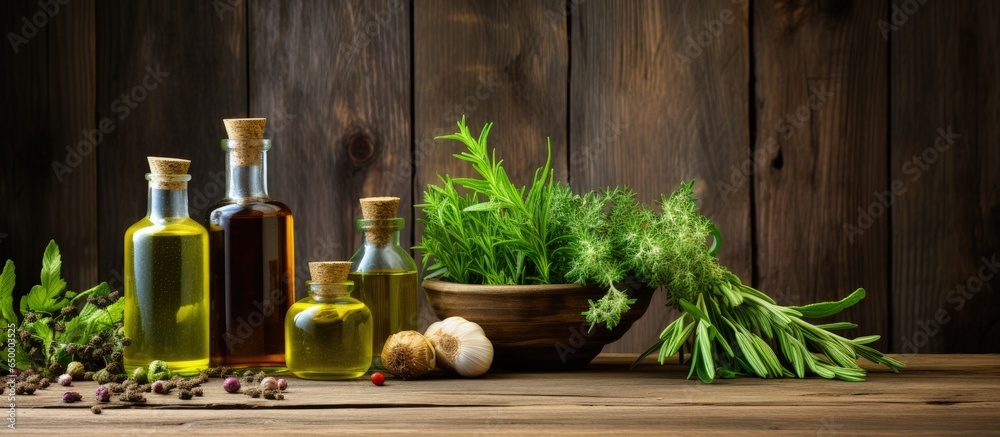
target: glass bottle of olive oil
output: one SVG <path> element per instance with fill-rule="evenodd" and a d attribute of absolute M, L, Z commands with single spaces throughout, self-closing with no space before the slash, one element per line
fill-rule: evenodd
<path fill-rule="evenodd" d="M 307 281 L 309 296 L 297 302 L 289 309 L 285 318 L 286 356 L 288 369 L 296 376 L 306 379 L 331 380 L 356 378 L 367 372 L 371 363 L 372 329 L 372 314 L 364 304 L 350 296 L 354 286 L 347 278 L 350 262 L 313 262 L 309 264 L 312 281 Z"/>
<path fill-rule="evenodd" d="M 266 183 L 266 151 L 270 149 L 271 141 L 262 137 L 266 120 L 262 118 L 224 120 L 229 138 L 222 141 L 222 147 L 227 153 L 227 189 L 225 197 L 214 204 L 208 215 L 211 257 L 211 300 L 212 364 L 241 368 L 273 369 L 285 367 L 284 316 L 295 299 L 293 217 L 289 207 L 268 197 Z"/>
<path fill-rule="evenodd" d="M 374 332 L 372 348 L 373 358 L 373 367 L 381 369 L 381 352 L 387 338 L 397 332 L 417 329 L 418 319 L 418 288 L 416 264 L 410 254 L 399 245 L 399 234 L 405 223 L 403 218 L 397 217 L 399 197 L 373 197 L 360 199 L 364 219 L 355 222 L 362 233 L 363 244 L 353 256 L 350 277 L 356 286 L 355 296 L 372 310 L 374 325 Z"/>
<path fill-rule="evenodd" d="M 190 161 L 170 158 L 148 157 L 151 173 L 146 176 L 149 183 L 147 215 L 128 229 L 125 235 L 125 287 L 124 332 L 133 342 L 125 350 L 124 361 L 127 371 L 146 366 L 153 360 L 165 360 L 171 370 L 183 374 L 194 373 L 209 366 L 209 291 L 208 236 L 206 229 L 188 216 L 187 182 L 192 178 L 187 173 Z"/>

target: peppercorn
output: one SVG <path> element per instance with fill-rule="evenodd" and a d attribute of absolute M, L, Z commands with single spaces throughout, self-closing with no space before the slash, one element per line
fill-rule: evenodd
<path fill-rule="evenodd" d="M 186 389 L 181 389 L 178 394 L 178 398 L 182 400 L 188 400 L 192 399 L 193 395 L 191 391 Z"/>
<path fill-rule="evenodd" d="M 381 372 L 374 372 L 371 377 L 371 380 L 373 384 L 377 386 L 381 386 L 384 384 L 385 380 L 384 374 Z"/>
<path fill-rule="evenodd" d="M 64 402 L 69 403 L 77 402 L 82 400 L 82 396 L 80 393 L 76 392 L 65 392 L 62 398 Z"/>
<path fill-rule="evenodd" d="M 91 407 L 91 412 L 94 414 L 101 414 L 102 412 L 102 407 L 99 405 L 95 405 Z"/>
<path fill-rule="evenodd" d="M 234 377 L 228 377 L 224 382 L 223 386 L 226 392 L 231 393 L 236 393 L 240 391 L 241 385 L 240 380 Z"/>
<path fill-rule="evenodd" d="M 99 402 L 105 403 L 110 401 L 111 392 L 109 388 L 105 386 L 99 386 L 96 390 L 96 400 Z"/>

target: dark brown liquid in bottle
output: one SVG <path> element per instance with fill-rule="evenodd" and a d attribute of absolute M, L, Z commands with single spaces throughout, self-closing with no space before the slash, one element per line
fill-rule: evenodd
<path fill-rule="evenodd" d="M 217 204 L 210 214 L 211 314 L 211 356 L 213 365 L 224 365 L 234 367 L 285 367 L 284 317 L 288 309 L 295 302 L 293 264 L 294 243 L 291 211 L 284 204 L 274 201 L 243 203 L 239 204 L 224 200 Z"/>

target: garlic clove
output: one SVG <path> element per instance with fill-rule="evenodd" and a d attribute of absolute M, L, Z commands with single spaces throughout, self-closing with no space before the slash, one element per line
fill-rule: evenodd
<path fill-rule="evenodd" d="M 403 331 L 392 335 L 388 338 L 381 353 L 382 362 L 387 371 L 404 380 L 420 377 L 434 368 L 436 364 L 436 353 L 433 345 L 427 338 L 415 331 Z"/>
<path fill-rule="evenodd" d="M 477 377 L 487 372 L 491 366 L 494 354 L 494 349 L 481 327 L 477 324 L 456 316 L 432 324 L 424 334 L 434 346 L 437 356 L 437 362 L 440 367 L 453 371 L 465 377 Z"/>

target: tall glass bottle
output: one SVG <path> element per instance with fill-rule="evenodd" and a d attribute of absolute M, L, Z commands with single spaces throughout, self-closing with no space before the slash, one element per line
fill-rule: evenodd
<path fill-rule="evenodd" d="M 266 151 L 271 147 L 270 140 L 263 139 L 265 119 L 224 119 L 230 139 L 222 140 L 222 147 L 227 153 L 227 195 L 213 205 L 208 217 L 211 252 L 211 306 L 212 364 L 241 368 L 281 368 L 285 367 L 284 316 L 295 299 L 293 217 L 289 207 L 268 197 L 266 183 Z"/>
<path fill-rule="evenodd" d="M 364 304 L 350 296 L 354 286 L 347 278 L 350 262 L 310 262 L 309 266 L 312 280 L 307 282 L 309 296 L 295 303 L 288 311 L 285 321 L 287 367 L 296 376 L 307 379 L 331 380 L 356 378 L 367 372 L 371 363 L 372 349 L 372 315 Z"/>
<path fill-rule="evenodd" d="M 417 301 L 418 297 L 417 266 L 410 254 L 399 245 L 399 235 L 405 224 L 403 218 L 396 217 L 399 199 L 395 197 L 375 197 L 360 199 L 364 219 L 356 221 L 357 226 L 362 232 L 362 245 L 352 258 L 350 278 L 355 284 L 354 296 L 369 308 L 373 316 L 373 368 L 382 368 L 380 353 L 387 338 L 397 332 L 417 329 L 418 319 Z"/>
<path fill-rule="evenodd" d="M 170 158 L 148 157 L 151 173 L 145 177 L 149 182 L 147 215 L 128 229 L 125 234 L 125 289 L 124 334 L 133 341 L 125 350 L 124 362 L 128 372 L 147 365 L 154 360 L 166 361 L 170 369 L 183 374 L 196 372 L 209 366 L 209 284 L 208 235 L 206 229 L 188 216 L 187 182 L 192 178 L 187 173 L 190 161 Z"/>

